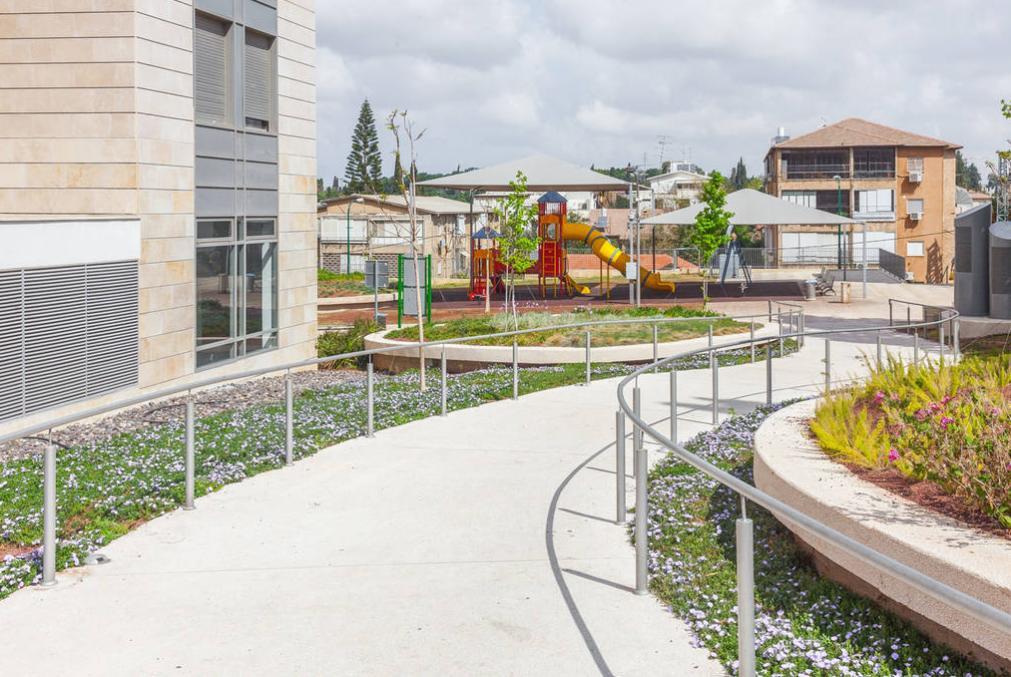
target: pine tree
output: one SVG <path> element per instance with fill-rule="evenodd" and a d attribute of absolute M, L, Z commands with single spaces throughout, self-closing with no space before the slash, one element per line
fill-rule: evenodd
<path fill-rule="evenodd" d="M 349 192 L 376 192 L 382 179 L 381 158 L 377 131 L 371 107 L 367 99 L 362 104 L 357 122 L 353 134 L 345 172 L 345 186 Z"/>
<path fill-rule="evenodd" d="M 748 179 L 746 167 L 743 161 L 743 157 L 741 157 L 735 167 L 731 170 L 729 182 L 729 185 L 732 190 L 739 190 L 748 186 L 749 179 Z"/>

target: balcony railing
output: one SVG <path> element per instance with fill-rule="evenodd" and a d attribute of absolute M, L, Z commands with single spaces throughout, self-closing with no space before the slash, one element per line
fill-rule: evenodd
<path fill-rule="evenodd" d="M 895 178 L 895 166 L 893 162 L 864 162 L 862 163 L 855 163 L 854 170 L 854 178 Z"/>
<path fill-rule="evenodd" d="M 832 179 L 836 176 L 843 178 L 849 178 L 850 174 L 848 163 L 816 164 L 791 165 L 784 162 L 784 176 L 786 180 L 801 179 Z"/>

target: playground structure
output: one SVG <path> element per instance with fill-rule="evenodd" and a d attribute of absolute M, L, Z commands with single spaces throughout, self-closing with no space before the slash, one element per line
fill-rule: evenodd
<path fill-rule="evenodd" d="M 589 246 L 594 255 L 605 264 L 626 276 L 630 257 L 618 247 L 614 246 L 600 230 L 587 224 L 567 222 L 567 198 L 550 190 L 538 199 L 538 213 L 537 232 L 539 240 L 537 261 L 526 273 L 538 275 L 538 294 L 543 298 L 561 296 L 590 295 L 590 288 L 574 280 L 568 269 L 567 242 L 580 241 Z M 469 294 L 471 300 L 491 294 L 504 292 L 503 276 L 508 273 L 508 267 L 500 260 L 498 247 L 494 243 L 500 236 L 487 227 L 475 233 L 471 241 L 471 259 L 473 263 Z M 673 295 L 676 286 L 672 283 L 663 281 L 657 272 L 644 270 L 640 266 L 637 276 L 644 287 Z M 491 246 L 479 247 L 474 243 L 491 239 Z"/>

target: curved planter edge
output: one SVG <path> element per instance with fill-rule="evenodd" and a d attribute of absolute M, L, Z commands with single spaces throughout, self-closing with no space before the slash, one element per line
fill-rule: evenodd
<path fill-rule="evenodd" d="M 754 474 L 756 487 L 844 534 L 950 586 L 1011 613 L 1011 540 L 987 534 L 865 481 L 828 457 L 809 434 L 808 426 L 819 400 L 807 400 L 776 411 L 760 426 L 755 436 Z M 896 575 L 870 565 L 777 515 L 813 558 L 821 573 L 905 618 L 928 635 L 994 668 L 1011 671 L 1011 635 L 1002 633 L 914 588 Z"/>

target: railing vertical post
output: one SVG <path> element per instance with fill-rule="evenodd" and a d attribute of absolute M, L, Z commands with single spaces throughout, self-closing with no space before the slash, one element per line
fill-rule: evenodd
<path fill-rule="evenodd" d="M 642 432 L 638 424 L 633 420 L 633 460 L 635 468 L 636 497 L 635 520 L 634 530 L 636 555 L 636 594 L 643 595 L 647 594 L 648 582 L 648 576 L 647 563 L 648 559 L 647 538 L 648 503 L 647 490 L 647 469 L 646 455 L 642 442 Z M 634 410 L 637 418 L 641 418 L 641 408 L 640 391 L 637 386 L 633 391 Z"/>
<path fill-rule="evenodd" d="M 889 327 L 892 327 L 894 325 L 893 314 L 893 304 L 892 299 L 888 299 L 889 319 Z"/>
<path fill-rule="evenodd" d="M 907 326 L 911 324 L 911 306 L 907 305 L 906 320 L 906 322 Z"/>
<path fill-rule="evenodd" d="M 883 366 L 883 350 L 881 334 L 880 329 L 876 334 L 876 356 L 877 368 L 880 370 Z"/>
<path fill-rule="evenodd" d="M 44 463 L 43 484 L 44 488 L 43 505 L 43 571 L 42 586 L 55 586 L 56 555 L 56 467 L 57 447 L 50 442 L 44 450 Z"/>
<path fill-rule="evenodd" d="M 768 322 L 771 323 L 772 321 L 772 301 L 768 299 L 767 304 Z"/>
<path fill-rule="evenodd" d="M 708 326 L 708 347 L 712 347 L 714 342 L 713 327 L 711 320 Z"/>
<path fill-rule="evenodd" d="M 753 318 L 750 323 L 750 342 L 751 363 L 755 363 L 756 361 L 755 329 L 755 321 Z"/>
<path fill-rule="evenodd" d="M 785 353 L 784 344 L 783 331 L 782 308 L 777 308 L 777 321 L 779 340 L 779 356 L 783 357 Z"/>
<path fill-rule="evenodd" d="M 796 339 L 798 348 L 802 348 L 804 346 L 806 327 L 805 311 L 802 308 L 799 312 L 799 331 L 800 335 Z"/>
<path fill-rule="evenodd" d="M 824 374 L 825 386 L 825 393 L 828 394 L 831 389 L 831 341 L 829 337 L 825 337 L 825 354 L 824 358 L 825 368 Z"/>
<path fill-rule="evenodd" d="M 747 516 L 745 510 L 745 500 L 742 496 L 742 515 L 736 522 L 736 563 L 738 602 L 738 674 L 744 677 L 754 677 L 756 673 L 755 653 L 754 604 L 754 560 L 753 523 Z"/>
<path fill-rule="evenodd" d="M 294 431 L 294 406 L 293 385 L 290 371 L 286 373 L 284 382 L 285 392 L 285 408 L 286 412 L 285 423 L 285 464 L 290 465 L 293 463 Z"/>
<path fill-rule="evenodd" d="M 919 334 L 918 329 L 913 329 L 914 337 L 914 353 L 913 364 L 916 365 L 919 363 Z"/>
<path fill-rule="evenodd" d="M 514 336 L 512 346 L 512 399 L 518 399 L 519 389 L 518 349 L 518 345 L 517 338 Z"/>
<path fill-rule="evenodd" d="M 185 454 L 184 458 L 185 472 L 184 482 L 185 486 L 184 510 L 192 510 L 195 506 L 194 502 L 195 448 L 194 413 L 194 403 L 191 395 L 186 400 L 185 415 Z"/>
<path fill-rule="evenodd" d="M 719 416 L 719 366 L 718 357 L 714 351 L 710 351 L 710 362 L 712 382 L 712 423 L 714 426 L 718 424 Z"/>
<path fill-rule="evenodd" d="M 616 477 L 616 523 L 621 524 L 625 522 L 627 517 L 626 510 L 625 479 L 626 471 L 625 467 L 626 439 L 624 412 L 619 409 L 616 413 L 616 463 L 615 467 Z"/>
<path fill-rule="evenodd" d="M 772 374 L 773 370 L 772 361 L 772 344 L 767 342 L 766 347 L 766 405 L 772 405 Z"/>
<path fill-rule="evenodd" d="M 938 326 L 939 334 L 939 362 L 942 367 L 944 365 L 945 351 L 945 344 L 946 338 L 944 326 L 944 322 L 940 322 Z"/>
<path fill-rule="evenodd" d="M 448 369 L 445 343 L 442 347 L 441 358 L 441 415 L 445 417 L 448 413 Z"/>
<path fill-rule="evenodd" d="M 959 318 L 955 317 L 952 321 L 952 332 L 953 354 L 953 360 L 957 361 L 961 357 L 960 342 L 960 333 Z"/>
<path fill-rule="evenodd" d="M 653 355 L 654 370 L 653 368 L 654 373 L 657 371 L 655 366 L 658 361 L 659 357 L 658 348 L 658 325 L 653 322 L 652 329 Z"/>
<path fill-rule="evenodd" d="M 677 372 L 676 368 L 672 368 L 670 375 L 670 438 L 676 445 L 678 434 L 678 400 L 677 377 Z"/>
<path fill-rule="evenodd" d="M 374 379 L 374 367 L 371 355 L 367 365 L 367 437 L 374 437 L 374 392 L 375 388 Z"/>
<path fill-rule="evenodd" d="M 591 382 L 591 333 L 589 329 L 585 333 L 585 385 L 589 385 Z M 655 337 L 655 326 L 654 328 L 654 339 Z"/>

